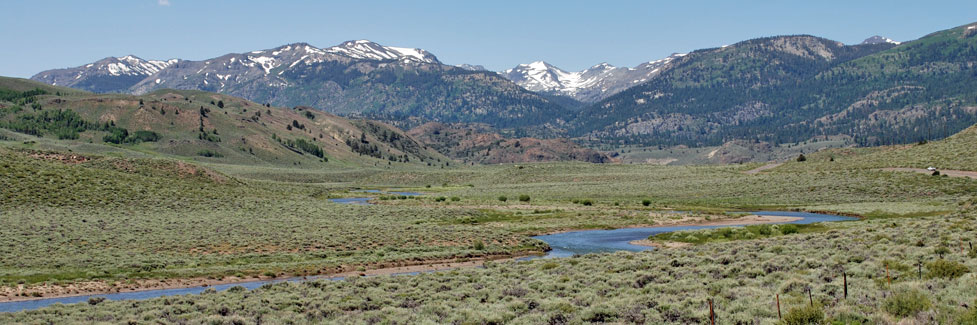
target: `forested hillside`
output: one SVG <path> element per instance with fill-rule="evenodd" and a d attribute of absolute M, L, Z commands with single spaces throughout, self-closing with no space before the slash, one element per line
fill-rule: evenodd
<path fill-rule="evenodd" d="M 657 78 L 598 103 L 580 113 L 573 122 L 575 134 L 616 142 L 698 146 L 717 145 L 732 139 L 751 139 L 780 143 L 801 141 L 815 136 L 843 134 L 854 137 L 859 144 L 870 145 L 911 142 L 948 136 L 977 122 L 977 38 L 973 24 L 935 33 L 898 46 L 888 43 L 847 46 L 830 40 L 809 36 L 790 36 L 756 39 L 720 48 L 696 51 L 678 60 Z"/>

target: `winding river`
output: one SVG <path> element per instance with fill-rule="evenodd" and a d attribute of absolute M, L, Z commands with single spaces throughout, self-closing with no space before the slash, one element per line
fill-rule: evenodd
<path fill-rule="evenodd" d="M 524 259 L 569 257 L 577 254 L 598 253 L 620 251 L 641 251 L 653 249 L 653 247 L 633 245 L 630 241 L 644 239 L 651 235 L 665 232 L 737 226 L 719 225 L 715 226 L 685 226 L 638 228 L 628 228 L 609 230 L 592 230 L 561 233 L 533 237 L 544 241 L 553 249 L 543 256 L 528 257 Z M 167 296 L 191 294 L 198 294 L 208 289 L 220 291 L 239 286 L 249 289 L 254 289 L 266 284 L 284 282 L 298 282 L 318 279 L 341 280 L 345 277 L 335 277 L 323 276 L 319 277 L 291 278 L 217 285 L 212 286 L 138 291 L 122 293 L 64 297 L 0 303 L 0 312 L 12 312 L 35 309 L 59 303 L 63 304 L 82 303 L 93 297 L 103 297 L 109 300 L 139 300 Z M 832 215 L 797 212 L 762 211 L 753 213 L 758 215 L 798 217 L 802 219 L 784 223 L 802 224 L 856 220 L 855 218 Z M 344 198 L 331 201 L 343 204 L 359 204 L 368 205 L 371 198 Z M 384 192 L 389 194 L 406 195 L 420 195 L 420 193 L 404 192 Z M 418 272 L 392 274 L 396 276 L 419 274 Z"/>

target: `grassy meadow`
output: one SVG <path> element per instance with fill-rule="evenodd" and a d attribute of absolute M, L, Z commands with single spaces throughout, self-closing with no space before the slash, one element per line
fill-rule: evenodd
<path fill-rule="evenodd" d="M 714 302 L 720 324 L 777 323 L 775 298 L 779 293 L 785 322 L 895 323 L 905 319 L 919 323 L 965 323 L 973 317 L 974 289 L 974 254 L 968 246 L 973 238 L 977 180 L 878 170 L 890 166 L 920 167 L 926 160 L 899 161 L 961 144 L 962 135 L 941 142 L 882 149 L 830 149 L 753 175 L 745 172 L 763 164 L 676 166 L 616 164 L 550 163 L 461 166 L 398 164 L 353 167 L 339 163 L 293 166 L 182 159 L 165 155 L 96 150 L 116 147 L 39 138 L 34 144 L 10 137 L 0 141 L 0 237 L 0 292 L 9 299 L 130 290 L 188 279 L 237 280 L 366 271 L 386 267 L 519 256 L 546 251 L 548 245 L 529 236 L 565 230 L 600 229 L 714 221 L 758 210 L 803 210 L 863 215 L 862 221 L 806 226 L 764 226 L 676 233 L 652 239 L 683 242 L 690 246 L 639 253 L 600 254 L 553 260 L 485 262 L 487 266 L 403 277 L 376 277 L 270 285 L 254 291 L 239 290 L 126 302 L 101 301 L 0 315 L 0 322 L 209 323 L 581 323 L 585 322 L 702 323 L 708 319 L 708 299 Z M 375 206 L 333 204 L 330 198 L 371 196 Z M 947 156 L 945 166 L 973 171 L 966 159 Z M 422 192 L 418 197 L 360 192 L 367 189 Z M 838 280 L 843 271 L 848 276 L 850 295 L 845 299 Z"/>
<path fill-rule="evenodd" d="M 387 276 L 266 285 L 253 291 L 240 289 L 142 301 L 92 301 L 88 304 L 56 306 L 34 311 L 0 315 L 0 322 L 64 322 L 229 324 L 274 323 L 310 324 L 319 323 L 410 323 L 513 324 L 566 323 L 709 323 L 709 301 L 713 302 L 718 324 L 865 324 L 910 323 L 972 324 L 977 318 L 974 309 L 976 251 L 967 246 L 977 235 L 974 212 L 937 217 L 878 219 L 826 225 L 818 233 L 795 233 L 759 239 L 730 241 L 636 253 L 592 254 L 563 259 L 492 263 L 481 269 L 462 269 L 402 277 Z"/>

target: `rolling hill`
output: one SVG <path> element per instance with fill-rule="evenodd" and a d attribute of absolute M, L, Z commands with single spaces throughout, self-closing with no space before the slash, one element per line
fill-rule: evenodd
<path fill-rule="evenodd" d="M 159 90 L 145 95 L 95 94 L 61 87 L 47 86 L 33 81 L 11 78 L 0 78 L 0 136 L 8 140 L 62 144 L 75 151 L 123 151 L 135 155 L 167 155 L 212 162 L 251 165 L 361 165 L 416 164 L 431 165 L 445 163 L 449 159 L 419 143 L 397 128 L 375 121 L 351 120 L 306 107 L 286 108 L 260 104 L 226 95 L 188 90 Z"/>

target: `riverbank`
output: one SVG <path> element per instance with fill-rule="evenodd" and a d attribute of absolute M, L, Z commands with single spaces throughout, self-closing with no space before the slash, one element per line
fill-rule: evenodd
<path fill-rule="evenodd" d="M 15 302 L 84 296 L 124 293 L 133 293 L 156 290 L 195 288 L 204 288 L 221 285 L 245 284 L 259 282 L 288 281 L 341 278 L 363 276 L 378 276 L 411 273 L 422 273 L 469 267 L 478 267 L 489 261 L 507 261 L 543 253 L 526 252 L 518 254 L 497 255 L 475 258 L 463 258 L 423 261 L 413 264 L 404 261 L 402 265 L 363 270 L 347 270 L 331 272 L 308 276 L 287 276 L 275 277 L 265 276 L 243 277 L 229 276 L 217 279 L 203 277 L 179 279 L 141 279 L 126 283 L 99 281 L 88 281 L 75 283 L 63 286 L 55 285 L 43 285 L 27 287 L 20 285 L 16 287 L 6 287 L 0 288 L 0 302 Z"/>
<path fill-rule="evenodd" d="M 742 217 L 718 220 L 714 220 L 694 221 L 690 222 L 683 218 L 673 223 L 669 223 L 649 225 L 631 225 L 613 229 L 647 228 L 660 228 L 690 226 L 734 226 L 773 223 L 783 223 L 792 222 L 803 219 L 802 217 L 779 216 L 747 215 Z M 601 230 L 599 229 L 565 229 L 535 234 L 533 236 L 539 236 L 552 235 L 573 232 L 593 230 Z"/>
<path fill-rule="evenodd" d="M 693 224 L 677 225 L 674 226 L 741 226 L 761 224 L 780 223 L 787 223 L 804 219 L 800 217 L 757 215 L 750 215 L 739 218 Z M 645 239 L 629 241 L 629 244 L 641 246 L 660 248 L 674 248 L 685 247 L 692 244 L 687 243 L 666 241 L 664 242 Z"/>

